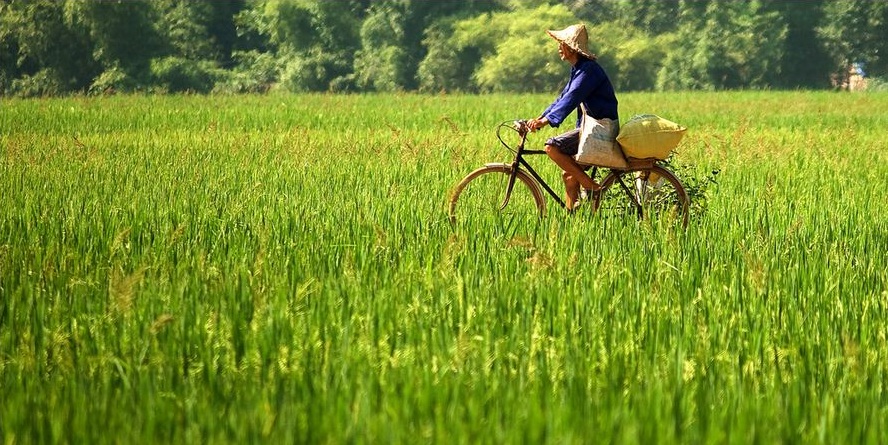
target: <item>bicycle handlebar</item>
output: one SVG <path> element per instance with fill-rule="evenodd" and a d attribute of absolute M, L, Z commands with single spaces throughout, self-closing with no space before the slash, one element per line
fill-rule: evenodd
<path fill-rule="evenodd" d="M 513 121 L 513 125 L 518 132 L 519 134 L 524 135 L 530 131 L 527 120 L 521 119 L 522 120 L 517 120 Z"/>
<path fill-rule="evenodd" d="M 514 152 L 517 151 L 518 147 L 523 147 L 528 134 L 531 132 L 527 124 L 527 120 L 519 119 L 521 120 L 515 120 L 505 121 L 499 124 L 496 131 L 496 135 L 501 144 L 509 150 Z M 520 135 L 521 140 L 518 146 L 514 148 L 507 144 L 502 135 L 501 132 L 504 127 L 514 131 Z"/>

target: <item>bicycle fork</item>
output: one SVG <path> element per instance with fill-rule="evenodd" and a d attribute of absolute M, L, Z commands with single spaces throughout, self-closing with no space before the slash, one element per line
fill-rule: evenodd
<path fill-rule="evenodd" d="M 500 206 L 500 211 L 504 210 L 508 204 L 511 196 L 517 175 L 518 166 L 520 162 L 516 161 L 512 163 L 511 170 L 507 187 L 503 202 Z"/>

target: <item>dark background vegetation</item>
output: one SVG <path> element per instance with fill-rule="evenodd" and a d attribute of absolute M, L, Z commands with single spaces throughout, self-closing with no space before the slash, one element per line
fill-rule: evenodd
<path fill-rule="evenodd" d="M 876 85 L 888 67 L 888 2 L 867 0 L 768 0 L 746 1 L 708 0 L 438 0 L 140 0 L 118 1 L 82 0 L 0 0 L 0 94 L 7 96 L 41 96 L 127 92 L 252 93 L 276 89 L 297 92 L 444 92 L 547 91 L 559 88 L 566 70 L 544 29 L 559 29 L 582 20 L 589 28 L 591 50 L 599 55 L 619 91 L 840 88 L 852 63 L 859 63 Z"/>

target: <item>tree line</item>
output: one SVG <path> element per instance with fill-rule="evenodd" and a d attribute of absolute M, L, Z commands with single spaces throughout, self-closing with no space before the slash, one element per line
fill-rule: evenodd
<path fill-rule="evenodd" d="M 854 0 L 345 0 L 0 0 L 0 93 L 5 96 L 35 96 L 129 92 L 252 93 L 278 89 L 296 92 L 534 92 L 558 89 L 565 76 L 565 66 L 558 59 L 555 43 L 543 31 L 582 22 L 588 26 L 590 50 L 596 53 L 618 90 L 831 89 L 845 81 L 850 67 L 865 68 L 869 77 L 885 75 L 888 61 L 888 1 Z"/>

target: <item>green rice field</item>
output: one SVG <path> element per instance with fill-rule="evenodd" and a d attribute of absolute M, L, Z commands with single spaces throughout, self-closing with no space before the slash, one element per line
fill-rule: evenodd
<path fill-rule="evenodd" d="M 673 161 L 681 178 L 694 185 L 719 173 L 694 202 L 697 208 L 686 231 L 636 221 L 565 214 L 550 200 L 547 216 L 450 224 L 446 205 L 453 185 L 477 166 L 511 159 L 493 133 L 501 121 L 535 116 L 551 102 L 551 95 L 422 96 L 414 95 L 123 96 L 0 101 L 0 443 L 25 443 L 628 443 L 886 443 L 888 425 L 888 93 L 764 92 L 619 94 L 622 121 L 641 113 L 655 113 L 689 127 Z M 549 160 L 536 157 L 540 172 L 560 191 L 560 174 Z M 559 130 L 545 129 L 528 139 L 536 148 Z"/>

